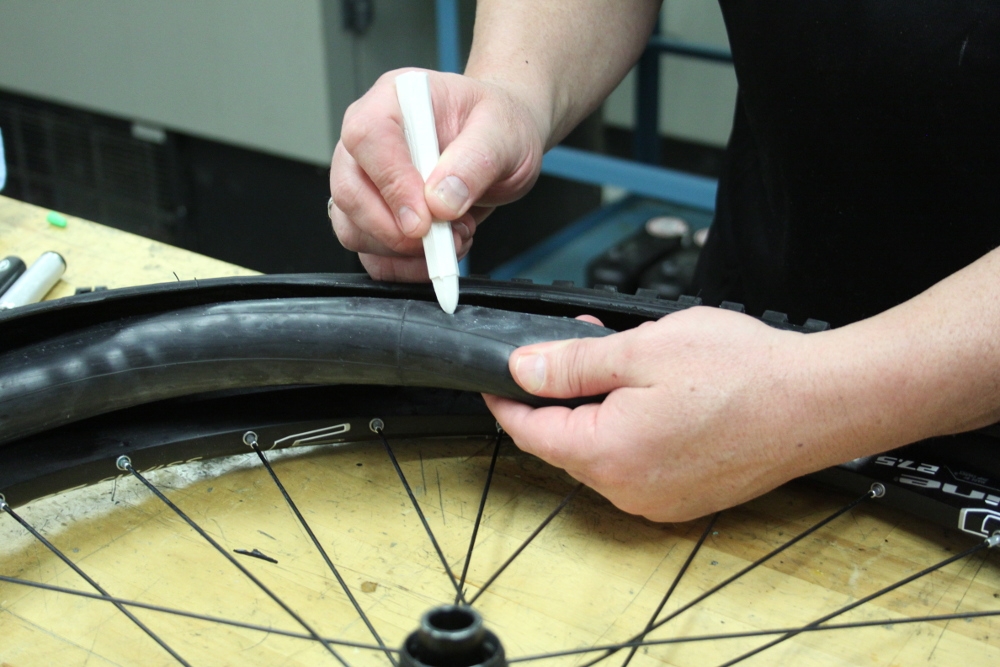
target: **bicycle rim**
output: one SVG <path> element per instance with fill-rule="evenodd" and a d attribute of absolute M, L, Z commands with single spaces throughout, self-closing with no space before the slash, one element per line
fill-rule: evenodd
<path fill-rule="evenodd" d="M 33 495 L 76 485 L 68 470 L 115 478 L 112 453 L 123 443 L 107 433 L 124 424 L 156 425 L 150 414 L 203 409 L 215 419 L 211 426 L 196 418 L 197 438 L 181 432 L 167 447 L 162 432 L 146 433 L 153 446 L 128 449 L 140 471 L 212 452 L 247 450 L 242 437 L 250 429 L 268 446 L 291 436 L 316 437 L 324 455 L 314 452 L 281 460 L 274 467 L 308 514 L 327 510 L 317 529 L 350 576 L 348 584 L 389 647 L 397 647 L 425 608 L 452 600 L 456 592 L 387 459 L 370 419 L 379 418 L 435 534 L 452 524 L 440 547 L 453 571 L 461 567 L 489 463 L 491 421 L 465 393 L 351 388 L 338 394 L 345 410 L 356 396 L 372 402 L 357 415 L 327 410 L 316 419 L 299 419 L 301 414 L 239 419 L 240 407 L 282 402 L 306 406 L 305 389 L 173 400 L 92 419 L 34 436 L 34 441 L 95 442 L 94 454 L 48 475 Z M 679 526 L 659 526 L 620 514 L 595 495 L 578 493 L 476 603 L 513 658 L 627 640 L 643 629 L 705 528 L 705 521 Z M 796 627 L 885 585 L 901 569 L 915 571 L 969 545 L 964 539 L 876 508 L 866 501 L 730 585 L 729 595 L 717 594 L 651 634 L 652 638 Z M 217 587 L 240 589 L 233 601 L 200 598 L 195 606 L 229 618 L 259 617 L 265 626 L 289 629 L 295 626 L 266 596 L 247 594 L 248 583 L 182 525 L 133 478 L 125 478 L 94 489 L 85 515 L 117 502 L 122 536 L 108 540 L 105 524 L 84 516 L 60 531 L 66 497 L 48 498 L 24 510 L 68 550 L 79 549 L 78 561 L 118 588 L 114 595 L 177 599 Z M 298 603 L 326 636 L 373 644 L 372 634 L 346 600 L 263 471 L 239 466 L 223 477 L 201 479 L 201 474 L 160 471 L 159 485 L 181 487 L 172 495 L 180 505 L 208 506 L 202 521 L 228 548 L 257 549 L 280 562 L 245 556 L 253 570 Z M 39 658 L 37 637 L 43 633 L 55 643 L 44 659 L 59 655 L 68 663 L 97 658 L 97 646 L 108 661 L 177 664 L 104 600 L 65 600 L 66 593 L 27 593 L 15 584 L 3 584 L 5 636 L 26 638 L 29 646 L 17 659 Z M 663 619 L 776 546 L 853 500 L 794 487 L 749 504 L 719 518 L 659 616 Z M 796 664 L 891 664 L 917 658 L 940 664 L 996 660 L 987 618 L 865 630 L 806 632 L 752 659 L 758 664 L 795 660 Z M 571 480 L 506 446 L 490 492 L 467 583 L 470 597 L 572 488 Z M 978 555 L 944 568 L 853 613 L 867 619 L 989 609 L 998 585 L 993 566 Z M 282 638 L 142 612 L 143 619 L 167 632 L 179 652 L 203 663 L 225 646 L 242 660 L 337 663 L 316 641 Z M 721 664 L 768 641 L 771 637 L 743 637 L 688 644 L 645 646 L 632 663 Z M 8 565 L 28 578 L 87 588 L 36 542 L 22 540 L 20 550 L 6 557 Z M 354 648 L 339 650 L 350 664 L 390 664 L 384 652 Z M 32 618 L 52 605 L 64 605 L 59 630 L 39 630 Z M 274 511 L 266 519 L 243 511 L 251 496 Z M 596 656 L 587 654 L 548 659 L 547 664 L 581 664 Z M 120 573 L 123 553 L 142 564 L 127 580 Z M 170 527 L 169 536 L 132 530 L 139 525 Z M 449 439 L 413 441 L 416 435 L 439 430 Z M 364 392 L 398 400 L 396 412 Z M 169 563 L 184 575 L 167 579 L 160 574 Z M 474 438 L 459 445 L 453 437 L 471 430 Z M 217 501 L 222 487 L 234 492 L 229 501 Z M 371 502 L 370 488 L 380 489 L 380 503 Z M 369 538 L 355 538 L 352 531 L 365 527 Z M 607 660 L 620 664 L 626 654 L 620 651 Z M 230 421 L 221 406 L 237 406 Z"/>

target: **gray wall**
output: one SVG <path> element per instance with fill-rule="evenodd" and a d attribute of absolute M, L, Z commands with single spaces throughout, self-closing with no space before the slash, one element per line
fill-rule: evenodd
<path fill-rule="evenodd" d="M 407 64 L 433 67 L 435 59 L 433 0 L 376 3 L 376 21 L 368 33 L 359 39 L 342 28 L 340 0 L 0 0 L 0 88 L 317 164 L 327 164 L 337 137 L 344 109 L 384 71 Z"/>
<path fill-rule="evenodd" d="M 359 39 L 341 28 L 341 0 L 0 0 L 0 88 L 106 113 L 233 144 L 320 164 L 327 163 L 338 134 L 343 110 L 384 71 L 404 65 L 436 66 L 433 0 L 376 0 L 376 20 L 368 33 Z M 661 132 L 671 136 L 720 146 L 725 144 L 730 128 L 737 85 L 731 67 L 667 56 L 661 70 Z M 717 3 L 704 0 L 665 0 L 662 16 L 665 33 L 678 38 L 724 46 L 728 43 Z M 604 120 L 614 126 L 631 127 L 634 91 L 631 74 L 605 104 Z"/>

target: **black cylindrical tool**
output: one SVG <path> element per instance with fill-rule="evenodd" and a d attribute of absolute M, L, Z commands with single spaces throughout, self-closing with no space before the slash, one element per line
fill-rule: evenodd
<path fill-rule="evenodd" d="M 26 266 L 20 258 L 15 256 L 9 256 L 0 261 L 0 297 L 4 294 L 25 271 Z"/>

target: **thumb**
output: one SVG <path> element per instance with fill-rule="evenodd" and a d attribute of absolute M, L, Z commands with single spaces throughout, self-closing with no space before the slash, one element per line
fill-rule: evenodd
<path fill-rule="evenodd" d="M 435 219 L 454 220 L 466 213 L 473 204 L 478 203 L 493 206 L 513 201 L 523 195 L 534 183 L 537 178 L 542 150 L 541 141 L 522 126 L 519 132 L 516 119 L 507 118 L 492 105 L 480 105 L 473 109 L 460 133 L 445 148 L 435 169 L 427 180 L 424 192 L 428 207 Z"/>
<path fill-rule="evenodd" d="M 569 398 L 591 396 L 606 393 L 620 387 L 635 386 L 636 369 L 629 367 L 627 349 L 629 341 L 625 334 L 619 333 L 600 338 L 586 338 L 550 342 L 522 347 L 513 352 L 508 363 L 510 371 L 516 382 L 529 393 L 552 398 Z"/>

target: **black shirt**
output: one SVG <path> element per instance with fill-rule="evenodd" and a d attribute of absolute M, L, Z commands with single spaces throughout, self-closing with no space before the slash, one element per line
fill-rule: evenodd
<path fill-rule="evenodd" d="M 739 301 L 756 315 L 765 309 L 788 312 L 794 322 L 813 316 L 839 326 L 875 314 L 911 297 L 1000 245 L 1000 0 L 936 0 L 721 0 L 739 85 L 736 115 L 718 195 L 716 217 L 698 269 L 699 289 L 706 302 Z"/>

